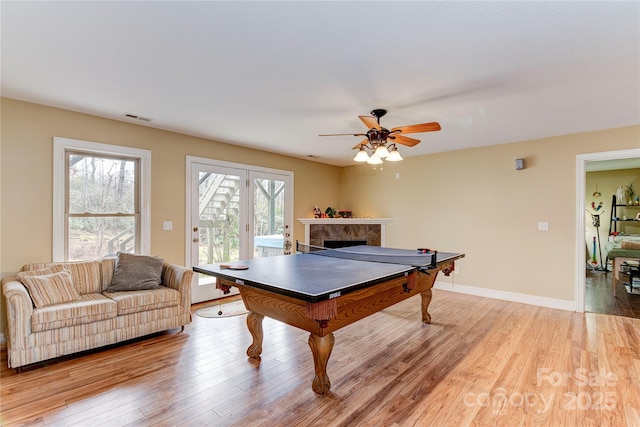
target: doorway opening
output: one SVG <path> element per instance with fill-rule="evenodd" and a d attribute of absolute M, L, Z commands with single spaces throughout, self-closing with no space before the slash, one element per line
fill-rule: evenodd
<path fill-rule="evenodd" d="M 191 266 L 232 262 L 245 259 L 289 254 L 292 246 L 293 186 L 293 172 L 187 156 L 186 225 L 186 263 Z M 223 292 L 216 288 L 215 280 L 205 275 L 198 275 L 192 286 L 192 303 L 206 301 L 223 297 Z"/>
<path fill-rule="evenodd" d="M 606 211 L 598 209 L 599 203 L 595 195 L 601 191 L 595 188 L 587 188 L 587 172 L 631 168 L 638 164 L 640 157 L 640 149 L 630 149 L 605 152 L 583 154 L 576 156 L 576 244 L 575 248 L 576 308 L 577 312 L 595 311 L 593 302 L 597 299 L 598 295 L 587 294 L 587 283 L 591 293 L 597 286 L 601 292 L 600 297 L 609 299 L 608 303 L 610 307 L 614 303 L 613 296 L 613 275 L 611 265 L 607 263 L 605 246 L 609 239 L 609 233 L 611 214 L 609 206 Z M 590 238 L 600 237 L 601 249 L 597 244 L 591 251 L 587 246 Z M 600 225 L 599 230 L 592 224 L 596 222 L 590 214 L 595 213 L 599 215 Z M 589 268 L 590 263 L 599 267 L 598 269 Z M 595 230 L 600 231 L 600 236 L 595 236 Z M 602 194 L 603 200 L 611 196 Z M 629 162 L 630 166 L 625 166 L 622 162 Z M 587 307 L 587 297 L 590 301 Z M 609 314 L 623 314 L 610 312 Z M 596 251 L 595 261 L 593 258 Z"/>

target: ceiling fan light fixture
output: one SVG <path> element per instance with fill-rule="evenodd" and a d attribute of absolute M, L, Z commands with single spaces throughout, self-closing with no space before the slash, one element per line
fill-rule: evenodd
<path fill-rule="evenodd" d="M 322 134 L 318 136 L 344 136 L 349 135 L 363 137 L 367 137 L 354 147 L 360 150 L 353 159 L 357 162 L 366 162 L 373 165 L 379 165 L 383 163 L 383 159 L 390 161 L 402 161 L 403 159 L 397 149 L 397 143 L 404 146 L 413 147 L 421 142 L 419 139 L 409 137 L 404 134 L 431 132 L 434 131 L 440 131 L 441 127 L 439 123 L 435 122 L 407 125 L 388 129 L 380 125 L 380 119 L 388 112 L 384 109 L 375 109 L 370 112 L 371 116 L 358 116 L 368 129 L 366 133 L 340 134 Z"/>
<path fill-rule="evenodd" d="M 390 151 L 388 156 L 386 158 L 387 161 L 391 161 L 391 162 L 404 160 L 403 159 L 396 147 L 392 147 L 391 151 Z"/>
<path fill-rule="evenodd" d="M 384 144 L 380 144 L 376 149 L 374 154 L 378 157 L 382 159 L 382 158 L 386 158 L 389 154 L 389 152 L 387 148 Z"/>
<path fill-rule="evenodd" d="M 372 155 L 367 161 L 368 164 L 376 165 L 381 164 L 383 163 L 382 159 L 374 155 Z"/>
<path fill-rule="evenodd" d="M 369 160 L 369 156 L 365 149 L 362 146 L 354 158 L 354 161 L 359 162 L 366 162 Z"/>

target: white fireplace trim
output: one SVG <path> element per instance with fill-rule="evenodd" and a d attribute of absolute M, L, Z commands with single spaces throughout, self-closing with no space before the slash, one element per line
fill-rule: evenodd
<path fill-rule="evenodd" d="M 309 244 L 310 238 L 310 225 L 315 224 L 379 224 L 381 229 L 380 242 L 381 240 L 381 246 L 385 246 L 386 238 L 386 225 L 394 220 L 394 218 L 298 218 L 298 220 L 305 225 L 305 243 Z"/>

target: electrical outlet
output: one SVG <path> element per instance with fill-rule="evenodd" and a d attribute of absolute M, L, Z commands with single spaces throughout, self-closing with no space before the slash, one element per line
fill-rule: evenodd
<path fill-rule="evenodd" d="M 455 275 L 459 275 L 460 273 L 460 269 L 457 265 L 454 269 L 454 273 Z"/>
<path fill-rule="evenodd" d="M 538 222 L 538 230 L 541 231 L 548 231 L 549 229 L 549 223 L 547 222 Z"/>
<path fill-rule="evenodd" d="M 173 226 L 172 221 L 164 221 L 163 224 L 163 230 L 172 230 Z"/>

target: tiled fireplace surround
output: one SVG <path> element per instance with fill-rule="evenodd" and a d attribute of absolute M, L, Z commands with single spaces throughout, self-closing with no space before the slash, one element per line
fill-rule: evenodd
<path fill-rule="evenodd" d="M 367 245 L 384 246 L 386 238 L 386 224 L 394 220 L 391 218 L 302 218 L 298 220 L 305 225 L 305 243 L 316 246 L 327 246 L 326 241 L 366 241 Z"/>

